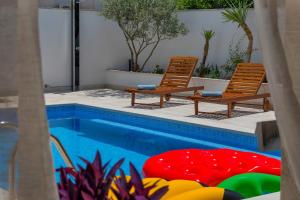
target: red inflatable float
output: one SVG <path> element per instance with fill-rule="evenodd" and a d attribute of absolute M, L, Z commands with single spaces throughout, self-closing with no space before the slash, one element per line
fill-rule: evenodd
<path fill-rule="evenodd" d="M 209 186 L 215 186 L 224 180 L 232 176 L 243 173 L 252 172 L 265 173 L 267 174 L 280 175 L 280 161 L 276 159 L 250 152 L 245 152 L 228 149 L 200 150 L 198 149 L 187 149 L 185 150 L 176 150 L 167 152 L 150 158 L 146 162 L 143 168 L 144 175 L 147 177 L 157 177 L 169 180 L 181 179 L 188 180 L 193 180 Z"/>

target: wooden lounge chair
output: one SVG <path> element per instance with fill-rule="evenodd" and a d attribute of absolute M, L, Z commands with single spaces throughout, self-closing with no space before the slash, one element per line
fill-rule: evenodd
<path fill-rule="evenodd" d="M 206 113 L 204 112 L 199 112 L 199 102 L 205 102 L 214 103 L 227 104 L 228 108 L 227 109 L 227 117 L 230 118 L 235 105 L 239 102 L 250 100 L 259 99 L 263 99 L 263 109 L 265 112 L 269 110 L 270 104 L 269 100 L 270 94 L 268 93 L 258 94 L 258 91 L 265 77 L 266 72 L 262 64 L 239 63 L 225 91 L 221 97 L 204 97 L 199 94 L 193 96 L 188 98 L 194 101 L 195 107 L 195 115 L 198 115 L 200 113 Z M 213 114 L 221 114 L 219 113 L 210 113 Z"/>
<path fill-rule="evenodd" d="M 164 101 L 164 96 L 167 102 L 169 101 L 172 93 L 176 93 L 190 91 L 194 91 L 194 95 L 200 90 L 204 88 L 203 86 L 192 87 L 188 87 L 191 78 L 194 70 L 198 61 L 198 57 L 187 57 L 179 56 L 175 57 L 171 57 L 169 65 L 161 81 L 160 86 L 153 90 L 140 90 L 136 88 L 130 88 L 125 91 L 131 93 L 131 105 L 140 104 L 144 105 L 145 104 L 135 102 L 136 97 L 136 93 L 156 95 L 160 95 L 160 102 L 158 106 L 163 107 Z M 156 104 L 149 104 L 152 105 L 158 105 Z"/>

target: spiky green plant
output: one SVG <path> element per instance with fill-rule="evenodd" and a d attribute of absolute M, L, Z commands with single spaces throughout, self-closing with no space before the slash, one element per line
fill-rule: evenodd
<path fill-rule="evenodd" d="M 247 36 L 247 37 L 249 41 L 247 49 L 247 61 L 250 63 L 253 50 L 253 36 L 252 32 L 250 28 L 246 22 L 246 18 L 248 13 L 249 8 L 250 8 L 254 5 L 252 4 L 254 3 L 243 0 L 231 0 L 227 2 L 230 4 L 231 8 L 225 9 L 222 13 L 223 16 L 225 20 L 225 22 L 230 22 L 237 23 L 239 28 L 240 27 L 241 27 Z"/>

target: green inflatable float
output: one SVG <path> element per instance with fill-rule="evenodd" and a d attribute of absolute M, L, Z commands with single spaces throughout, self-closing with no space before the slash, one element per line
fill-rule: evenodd
<path fill-rule="evenodd" d="M 225 180 L 218 185 L 218 187 L 228 189 L 241 194 L 244 198 L 249 198 L 257 196 L 266 194 L 280 191 L 280 176 L 258 173 L 246 173 L 244 174 L 240 174 L 229 178 Z"/>

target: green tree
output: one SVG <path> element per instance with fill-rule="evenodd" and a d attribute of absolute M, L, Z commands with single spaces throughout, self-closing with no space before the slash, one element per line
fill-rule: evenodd
<path fill-rule="evenodd" d="M 102 15 L 106 18 L 117 22 L 123 33 L 130 52 L 132 63 L 132 71 L 142 71 L 160 42 L 163 40 L 167 40 L 172 39 L 181 35 L 185 35 L 188 31 L 184 24 L 179 21 L 176 14 L 176 2 L 173 0 L 103 0 L 103 6 Z M 147 54 L 145 59 L 140 65 L 140 55 L 146 51 L 147 49 Z"/>
<path fill-rule="evenodd" d="M 249 3 L 248 1 L 242 0 L 232 0 L 228 2 L 231 6 L 231 8 L 225 9 L 226 10 L 222 12 L 223 17 L 225 18 L 225 22 L 230 22 L 237 23 L 239 28 L 240 27 L 241 27 L 245 33 L 249 41 L 246 53 L 247 51 L 247 62 L 251 62 L 251 58 L 253 50 L 253 36 L 252 32 L 250 28 L 246 22 L 246 19 L 249 8 L 253 7 L 253 3 Z"/>

